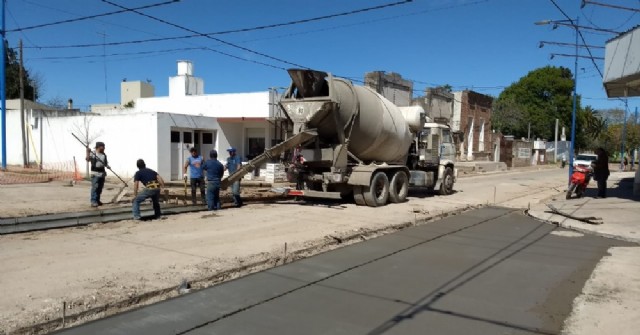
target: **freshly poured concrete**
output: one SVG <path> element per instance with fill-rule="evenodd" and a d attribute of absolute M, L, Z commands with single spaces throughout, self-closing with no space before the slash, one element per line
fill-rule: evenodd
<path fill-rule="evenodd" d="M 66 330 L 62 334 L 384 334 L 532 334 L 554 334 L 560 332 L 564 321 L 571 311 L 571 305 L 598 262 L 611 246 L 625 246 L 625 243 L 600 237 L 554 234 L 562 229 L 533 220 L 512 209 L 485 208 L 346 247 L 132 311 Z"/>

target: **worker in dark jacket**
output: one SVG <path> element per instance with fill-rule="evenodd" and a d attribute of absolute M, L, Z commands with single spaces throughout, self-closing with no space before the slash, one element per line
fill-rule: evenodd
<path fill-rule="evenodd" d="M 159 218 L 161 214 L 159 199 L 161 191 L 164 187 L 164 182 L 160 175 L 155 171 L 146 167 L 144 160 L 138 159 L 136 164 L 139 170 L 134 174 L 134 196 L 132 208 L 134 220 L 141 220 L 140 208 L 140 204 L 147 199 L 151 198 L 153 206 L 155 218 Z M 146 187 L 138 194 L 139 183 L 142 183 Z"/>
<path fill-rule="evenodd" d="M 594 171 L 594 178 L 597 182 L 598 191 L 597 198 L 606 198 L 606 189 L 607 187 L 606 182 L 608 178 L 610 173 L 608 165 L 609 165 L 608 156 L 606 152 L 603 148 L 598 148 L 596 151 L 597 158 L 592 164 Z"/>
<path fill-rule="evenodd" d="M 219 194 L 220 194 L 221 182 L 224 172 L 224 165 L 218 161 L 218 154 L 216 150 L 211 150 L 209 154 L 211 158 L 204 163 L 203 168 L 206 172 L 207 182 L 207 192 L 206 194 L 208 210 L 216 210 L 221 209 L 221 204 Z"/>

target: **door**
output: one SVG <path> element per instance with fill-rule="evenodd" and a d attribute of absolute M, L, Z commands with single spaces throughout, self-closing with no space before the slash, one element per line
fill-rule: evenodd
<path fill-rule="evenodd" d="M 185 160 L 190 154 L 189 149 L 194 146 L 194 138 L 192 130 L 178 129 L 172 129 L 170 134 L 171 148 L 171 180 L 181 180 Z"/>

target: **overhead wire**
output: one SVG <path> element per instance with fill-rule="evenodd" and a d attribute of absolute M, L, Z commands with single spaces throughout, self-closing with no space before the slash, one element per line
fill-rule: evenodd
<path fill-rule="evenodd" d="M 53 26 L 58 25 L 75 22 L 91 19 L 108 16 L 139 10 L 152 8 L 162 6 L 179 2 L 181 0 L 169 0 L 160 3 L 156 3 L 138 7 L 133 8 L 129 8 L 116 11 L 98 14 L 75 18 L 69 19 L 46 23 L 25 27 L 6 30 L 6 32 L 16 32 L 34 29 Z"/>
<path fill-rule="evenodd" d="M 164 24 L 202 36 L 245 51 L 287 64 L 299 67 L 305 67 L 282 59 L 259 52 L 228 42 L 221 40 L 221 39 L 205 35 L 189 28 L 149 15 L 133 10 L 132 12 L 144 17 L 160 22 Z M 206 47 L 207 50 L 232 58 L 265 66 L 278 69 L 285 70 L 284 67 L 274 65 L 242 57 L 218 50 Z M 101 0 L 104 2 L 117 7 L 125 9 L 128 8 L 107 0 Z"/>
<path fill-rule="evenodd" d="M 474 5 L 487 2 L 492 0 L 476 0 L 460 4 L 450 5 L 418 11 L 410 13 L 363 21 L 347 24 L 295 33 L 281 35 L 274 37 L 270 37 L 248 40 L 247 42 L 259 41 L 264 40 L 302 35 L 311 33 L 320 32 L 355 26 L 380 22 L 405 17 L 419 15 L 432 12 Z M 181 35 L 181 36 L 166 37 L 110 42 L 106 43 L 107 46 L 114 46 L 134 44 L 158 42 L 185 39 L 197 38 L 203 35 L 216 35 L 225 31 L 215 32 L 200 34 Z M 40 49 L 53 49 L 76 48 L 103 47 L 104 43 L 87 43 L 85 44 L 55 45 L 43 46 L 37 47 Z M 251 29 L 249 28 L 241 28 L 236 30 Z M 327 18 L 334 17 L 327 14 Z M 333 15 L 340 15 L 340 13 Z"/>

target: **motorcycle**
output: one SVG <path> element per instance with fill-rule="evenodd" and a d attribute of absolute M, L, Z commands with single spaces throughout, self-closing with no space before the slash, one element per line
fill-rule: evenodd
<path fill-rule="evenodd" d="M 585 165 L 577 165 L 572 173 L 570 183 L 567 190 L 566 195 L 566 199 L 571 199 L 574 192 L 579 199 L 583 196 L 586 189 L 593 173 L 592 167 Z"/>

